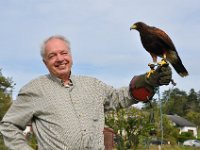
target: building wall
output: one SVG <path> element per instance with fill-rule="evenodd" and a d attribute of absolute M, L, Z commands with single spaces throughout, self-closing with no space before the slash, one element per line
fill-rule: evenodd
<path fill-rule="evenodd" d="M 194 136 L 197 138 L 197 127 L 182 127 L 181 129 L 180 127 L 180 133 L 179 131 L 180 135 L 182 132 L 191 132 L 192 131 Z"/>

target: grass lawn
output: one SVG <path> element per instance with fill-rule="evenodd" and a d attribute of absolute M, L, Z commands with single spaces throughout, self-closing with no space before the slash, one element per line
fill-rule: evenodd
<path fill-rule="evenodd" d="M 200 150 L 200 148 L 191 147 L 187 146 L 178 146 L 164 145 L 160 147 L 157 145 L 150 145 L 150 148 L 148 149 L 147 147 L 146 150 L 199 150 Z M 141 147 L 141 149 L 139 148 L 138 150 L 145 150 L 145 149 Z"/>
<path fill-rule="evenodd" d="M 142 145 L 140 146 L 139 146 L 137 150 L 200 150 L 200 148 L 191 147 L 187 146 L 179 146 L 165 145 L 160 146 L 156 145 L 150 145 L 150 147 L 149 148 Z M 116 150 L 118 149 L 113 149 Z"/>

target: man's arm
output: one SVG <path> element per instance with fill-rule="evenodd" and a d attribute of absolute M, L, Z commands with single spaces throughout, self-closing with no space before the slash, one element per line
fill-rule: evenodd
<path fill-rule="evenodd" d="M 22 90 L 19 94 L 17 100 L 13 102 L 13 103 L 8 111 L 5 115 L 0 124 L 0 130 L 3 136 L 5 145 L 10 149 L 13 150 L 33 150 L 27 143 L 27 142 L 23 133 L 23 131 L 31 119 L 33 115 L 33 112 L 32 105 L 34 105 L 32 100 L 31 99 L 31 94 L 29 93 L 25 93 L 27 92 L 26 90 L 24 91 Z"/>
<path fill-rule="evenodd" d="M 159 86 L 166 85 L 168 85 L 170 83 L 172 75 L 171 68 L 168 66 L 164 66 L 166 67 L 157 67 L 157 68 L 147 79 L 147 75 L 145 74 L 133 77 L 133 78 L 130 83 L 129 87 L 121 88 L 117 90 L 111 87 L 106 89 L 106 98 L 104 104 L 105 111 L 109 110 L 113 110 L 121 108 L 128 107 L 139 102 L 146 102 L 149 100 L 151 100 L 155 93 L 155 88 Z"/>

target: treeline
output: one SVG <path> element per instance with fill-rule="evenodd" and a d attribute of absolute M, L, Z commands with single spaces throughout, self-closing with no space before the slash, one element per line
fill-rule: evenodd
<path fill-rule="evenodd" d="M 1 69 L 0 70 L 0 119 L 1 121 L 5 113 L 10 106 L 12 102 L 11 96 L 12 97 L 10 90 L 11 91 L 12 91 L 14 83 L 13 85 L 13 83 L 12 79 L 7 77 L 3 76 Z"/>
<path fill-rule="evenodd" d="M 187 119 L 192 122 L 198 126 L 200 126 L 200 91 L 197 92 L 193 89 L 191 89 L 188 93 L 185 91 L 175 88 L 173 89 L 167 90 L 162 93 L 162 99 L 161 97 L 162 105 L 162 110 L 163 114 L 175 114 Z M 156 108 L 159 109 L 160 105 L 160 101 L 159 103 L 158 99 L 153 99 L 152 101 L 152 105 L 156 110 Z M 150 109 L 150 105 L 146 104 L 143 109 L 146 110 Z"/>
<path fill-rule="evenodd" d="M 192 133 L 186 132 L 179 135 L 179 129 L 172 125 L 170 120 L 166 114 L 175 114 L 187 119 L 192 122 L 198 126 L 200 125 L 200 92 L 196 92 L 193 88 L 188 92 L 182 91 L 177 88 L 174 89 L 166 90 L 161 95 L 162 98 L 158 98 L 154 99 L 149 102 L 145 103 L 144 107 L 142 109 L 138 109 L 134 107 L 127 109 L 122 109 L 117 111 L 109 112 L 106 116 L 106 125 L 114 130 L 116 134 L 116 138 L 115 140 L 117 149 L 143 149 L 149 146 L 149 143 L 153 140 L 161 141 L 164 142 L 169 143 L 174 146 L 179 144 L 188 139 L 195 139 Z"/>
<path fill-rule="evenodd" d="M 10 91 L 12 91 L 13 87 L 13 82 L 11 78 L 6 78 L 8 77 L 3 76 L 1 69 L 0 70 L 0 121 L 1 121 L 4 115 L 10 106 L 12 102 L 12 96 Z M 0 150 L 7 150 L 7 149 L 4 145 L 3 138 L 0 132 Z"/>

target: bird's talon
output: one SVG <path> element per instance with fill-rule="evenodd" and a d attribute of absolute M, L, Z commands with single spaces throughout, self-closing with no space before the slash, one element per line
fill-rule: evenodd
<path fill-rule="evenodd" d="M 152 63 L 149 63 L 148 66 L 149 66 L 151 70 L 148 72 L 147 73 L 147 78 L 151 77 L 149 76 L 155 71 L 154 67 L 155 69 L 156 64 Z"/>
<path fill-rule="evenodd" d="M 147 78 L 149 78 L 151 74 L 156 70 L 152 69 L 147 73 Z"/>
<path fill-rule="evenodd" d="M 169 65 L 167 61 L 165 60 L 167 59 L 162 59 L 159 63 L 158 61 L 158 65 L 163 66 L 168 66 Z"/>

